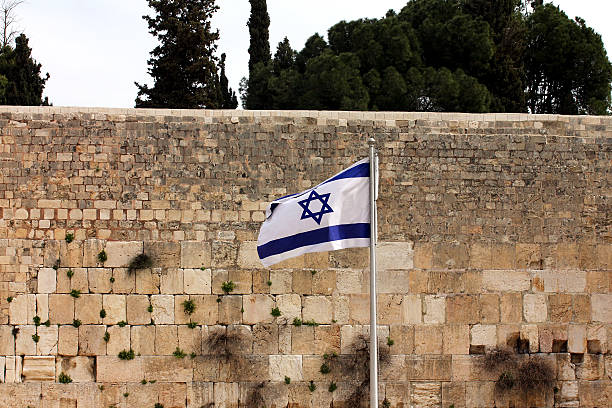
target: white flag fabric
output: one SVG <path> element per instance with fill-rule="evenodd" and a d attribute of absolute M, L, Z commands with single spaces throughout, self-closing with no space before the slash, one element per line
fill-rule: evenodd
<path fill-rule="evenodd" d="M 274 201 L 269 206 L 266 212 L 266 218 L 259 232 L 257 251 L 264 266 L 269 266 L 290 258 L 307 253 L 327 251 L 353 247 L 368 247 L 370 243 L 370 203 L 369 190 L 370 172 L 369 159 L 367 158 L 358 162 L 315 187 L 300 193 L 287 196 Z"/>

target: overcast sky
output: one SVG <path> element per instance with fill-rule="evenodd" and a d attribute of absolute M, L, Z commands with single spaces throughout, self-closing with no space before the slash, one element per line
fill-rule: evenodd
<path fill-rule="evenodd" d="M 155 40 L 148 32 L 146 23 L 140 16 L 151 13 L 145 0 L 27 0 L 17 10 L 18 26 L 29 38 L 34 57 L 51 76 L 44 93 L 55 106 L 112 107 L 133 107 L 137 92 L 134 82 L 151 82 L 146 72 L 149 53 L 155 45 Z M 270 39 L 272 54 L 279 42 L 287 35 L 294 49 L 301 50 L 306 39 L 316 32 L 326 34 L 328 28 L 342 19 L 349 20 L 368 17 L 382 17 L 389 8 L 399 11 L 408 0 L 310 0 L 306 1 L 286 0 L 267 0 L 271 20 Z M 227 53 L 227 73 L 231 86 L 237 91 L 239 79 L 247 75 L 249 36 L 246 24 L 250 9 L 249 0 L 217 0 L 220 10 L 213 18 L 213 25 L 221 31 L 217 51 Z M 553 0 L 570 17 L 580 16 L 601 35 L 609 53 L 612 48 L 612 26 L 609 21 L 612 14 L 612 0 Z"/>

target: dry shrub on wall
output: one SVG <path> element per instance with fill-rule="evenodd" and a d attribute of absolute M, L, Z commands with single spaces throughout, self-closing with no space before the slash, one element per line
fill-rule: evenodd
<path fill-rule="evenodd" d="M 265 386 L 265 382 L 260 382 L 251 389 L 248 395 L 246 403 L 246 407 L 265 407 L 265 400 L 263 396 L 263 390 Z"/>
<path fill-rule="evenodd" d="M 220 331 L 211 332 L 204 341 L 204 345 L 209 355 L 217 357 L 226 361 L 234 359 L 238 356 L 234 353 L 236 349 L 235 345 L 241 341 L 239 335 L 235 332 L 228 333 L 227 329 Z"/>
<path fill-rule="evenodd" d="M 520 389 L 526 392 L 551 389 L 554 385 L 555 381 L 555 373 L 551 364 L 539 356 L 531 356 L 528 360 L 522 363 L 518 368 L 517 382 Z"/>
<path fill-rule="evenodd" d="M 516 358 L 514 354 L 509 349 L 503 348 L 498 347 L 487 352 L 484 357 L 483 364 L 484 369 L 488 371 L 493 371 L 502 366 L 508 368 L 512 368 L 516 366 Z"/>

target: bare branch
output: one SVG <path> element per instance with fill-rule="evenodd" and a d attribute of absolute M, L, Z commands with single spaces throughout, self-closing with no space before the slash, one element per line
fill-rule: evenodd
<path fill-rule="evenodd" d="M 2 29 L 0 41 L 2 48 L 11 44 L 20 32 L 14 26 L 18 20 L 15 13 L 17 7 L 25 2 L 25 0 L 0 0 L 0 29 Z"/>

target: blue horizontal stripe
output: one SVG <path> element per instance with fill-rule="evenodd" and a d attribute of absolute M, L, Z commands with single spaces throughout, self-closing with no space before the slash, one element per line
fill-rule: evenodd
<path fill-rule="evenodd" d="M 361 238 L 370 238 L 370 223 L 356 223 L 354 224 L 345 224 L 332 226 L 304 232 L 290 236 L 274 240 L 257 247 L 258 255 L 262 259 L 303 247 L 322 243 L 346 239 Z"/>

